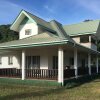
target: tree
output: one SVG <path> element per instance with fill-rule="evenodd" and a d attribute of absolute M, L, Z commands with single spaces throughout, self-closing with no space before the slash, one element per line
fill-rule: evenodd
<path fill-rule="evenodd" d="M 14 31 L 10 30 L 10 25 L 0 25 L 0 42 L 5 42 L 15 40 L 19 39 L 18 38 L 18 33 Z"/>

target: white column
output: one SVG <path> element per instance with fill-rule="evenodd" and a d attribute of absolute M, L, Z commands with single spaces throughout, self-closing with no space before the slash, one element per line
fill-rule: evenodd
<path fill-rule="evenodd" d="M 78 70 L 77 57 L 77 48 L 75 48 L 74 51 L 74 63 L 75 75 L 76 79 L 78 76 Z"/>
<path fill-rule="evenodd" d="M 89 42 L 91 42 L 91 36 L 89 36 Z"/>
<path fill-rule="evenodd" d="M 88 65 L 89 71 L 89 75 L 91 75 L 91 56 L 92 55 L 88 54 Z"/>
<path fill-rule="evenodd" d="M 96 58 L 96 62 L 97 72 L 98 75 L 98 55 Z"/>
<path fill-rule="evenodd" d="M 64 63 L 63 59 L 64 59 L 63 49 L 61 48 L 59 48 L 58 51 L 58 83 L 61 83 L 63 86 L 64 78 Z"/>
<path fill-rule="evenodd" d="M 23 49 L 22 54 L 22 80 L 26 79 L 25 78 L 25 51 Z"/>

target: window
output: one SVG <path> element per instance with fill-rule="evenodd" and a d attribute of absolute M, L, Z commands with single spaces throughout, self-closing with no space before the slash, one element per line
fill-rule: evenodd
<path fill-rule="evenodd" d="M 32 68 L 36 69 L 40 68 L 40 56 L 26 56 L 26 68 Z"/>
<path fill-rule="evenodd" d="M 85 59 L 82 59 L 82 67 L 85 67 Z"/>
<path fill-rule="evenodd" d="M 40 56 L 32 56 L 32 67 L 35 68 L 40 68 Z"/>
<path fill-rule="evenodd" d="M 74 65 L 74 58 L 70 58 L 70 62 L 69 60 L 70 64 L 70 65 Z"/>
<path fill-rule="evenodd" d="M 26 68 L 30 68 L 31 66 L 31 56 L 26 56 L 26 63 L 25 61 L 26 65 Z"/>
<path fill-rule="evenodd" d="M 31 29 L 26 29 L 25 31 L 25 35 L 31 35 Z"/>
<path fill-rule="evenodd" d="M 91 43 L 96 44 L 96 40 L 92 37 L 91 38 Z"/>
<path fill-rule="evenodd" d="M 58 69 L 58 57 L 57 56 L 53 56 L 53 69 Z"/>
<path fill-rule="evenodd" d="M 80 36 L 80 43 L 88 43 L 89 41 L 89 36 Z"/>
<path fill-rule="evenodd" d="M 13 64 L 13 56 L 9 56 L 8 59 L 8 64 L 11 65 Z"/>
<path fill-rule="evenodd" d="M 0 64 L 2 64 L 2 57 L 0 57 Z"/>

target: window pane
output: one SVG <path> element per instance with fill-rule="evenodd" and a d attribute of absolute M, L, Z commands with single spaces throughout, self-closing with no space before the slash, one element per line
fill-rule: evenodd
<path fill-rule="evenodd" d="M 31 29 L 26 29 L 25 31 L 25 35 L 31 35 Z"/>
<path fill-rule="evenodd" d="M 89 36 L 80 36 L 80 42 L 83 43 L 88 43 L 89 41 Z"/>
<path fill-rule="evenodd" d="M 2 64 L 2 57 L 0 57 L 0 64 Z"/>
<path fill-rule="evenodd" d="M 26 56 L 26 68 L 31 68 L 31 56 Z"/>
<path fill-rule="evenodd" d="M 53 56 L 53 69 L 58 69 L 58 57 L 57 56 Z"/>
<path fill-rule="evenodd" d="M 8 58 L 8 63 L 9 65 L 13 64 L 13 58 L 14 57 L 10 56 Z"/>
<path fill-rule="evenodd" d="M 70 58 L 70 65 L 74 65 L 74 58 Z"/>
<path fill-rule="evenodd" d="M 32 67 L 35 68 L 40 68 L 40 56 L 32 56 Z"/>
<path fill-rule="evenodd" d="M 91 38 L 91 43 L 96 44 L 96 40 L 93 38 Z"/>

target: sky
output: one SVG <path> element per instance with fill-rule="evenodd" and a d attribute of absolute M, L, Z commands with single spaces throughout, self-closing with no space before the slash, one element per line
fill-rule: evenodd
<path fill-rule="evenodd" d="M 49 21 L 53 19 L 54 19 L 61 23 L 65 25 L 67 24 L 71 24 L 81 22 L 87 19 L 96 20 L 96 19 L 100 19 L 100 0 L 0 0 L 0 25 L 5 24 L 12 24 L 15 19 L 23 8 L 25 10 L 29 12 L 30 12 L 35 15 L 39 17 L 45 19 L 43 20 Z"/>

